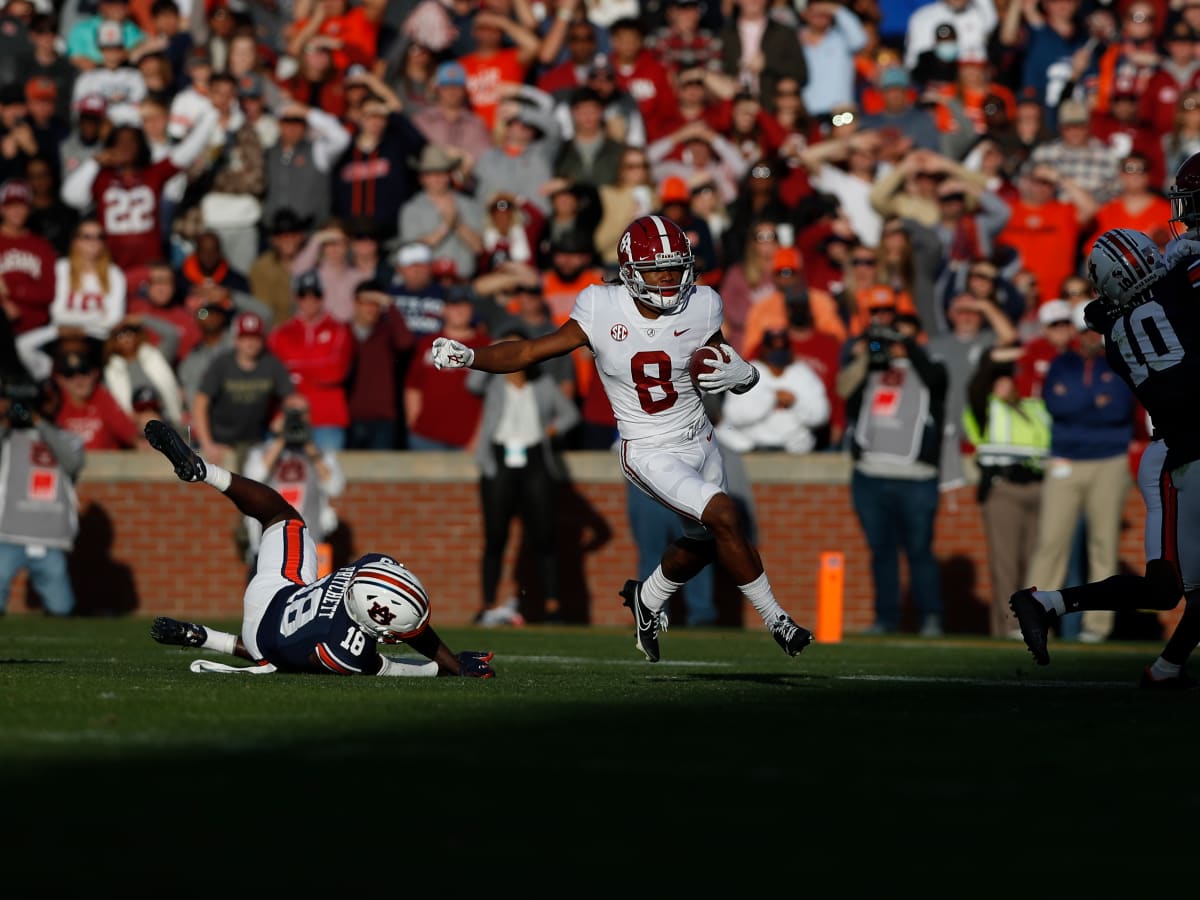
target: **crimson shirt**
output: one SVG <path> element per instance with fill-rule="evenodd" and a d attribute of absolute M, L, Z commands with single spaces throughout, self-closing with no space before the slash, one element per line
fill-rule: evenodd
<path fill-rule="evenodd" d="M 84 441 L 84 450 L 95 451 L 128 449 L 135 446 L 139 435 L 137 425 L 120 407 L 113 396 L 102 384 L 98 384 L 89 400 L 82 405 L 78 405 L 64 393 L 61 408 L 56 418 L 56 425 L 77 435 Z"/>
<path fill-rule="evenodd" d="M 92 195 L 105 235 L 105 241 L 114 262 L 123 269 L 136 269 L 156 260 L 164 258 L 159 207 L 163 186 L 179 169 L 169 156 L 152 165 L 125 175 L 112 167 L 101 168 L 92 186 Z"/>
<path fill-rule="evenodd" d="M 406 378 L 405 388 L 419 391 L 422 396 L 421 409 L 415 421 L 408 423 L 409 431 L 439 442 L 465 448 L 477 429 L 482 409 L 482 398 L 466 390 L 466 381 L 469 370 L 465 368 L 437 371 L 433 363 L 432 346 L 436 336 L 432 335 L 424 338 L 418 343 Z M 489 345 L 490 340 L 483 332 L 477 332 L 471 339 L 460 342 L 473 349 Z"/>
<path fill-rule="evenodd" d="M 49 323 L 49 309 L 54 298 L 56 285 L 55 266 L 57 254 L 52 244 L 40 236 L 29 234 L 21 237 L 6 237 L 0 234 L 0 274 L 10 298 L 20 309 L 19 319 L 13 323 L 14 332 L 19 334 Z"/>
<path fill-rule="evenodd" d="M 326 313 L 311 324 L 296 316 L 274 329 L 268 337 L 268 347 L 284 364 L 297 391 L 307 398 L 310 404 L 310 421 L 314 427 L 344 427 L 349 424 L 349 412 L 345 385 L 351 368 L 355 347 L 353 335 L 347 326 Z"/>

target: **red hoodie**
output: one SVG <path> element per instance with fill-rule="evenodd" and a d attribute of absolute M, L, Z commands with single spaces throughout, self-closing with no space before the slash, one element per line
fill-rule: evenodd
<path fill-rule="evenodd" d="M 309 400 L 311 424 L 315 427 L 344 427 L 349 424 L 349 418 L 346 383 L 353 359 L 355 343 L 349 327 L 325 313 L 311 324 L 296 316 L 274 329 L 268 337 L 268 347 L 284 364 L 296 389 Z"/>

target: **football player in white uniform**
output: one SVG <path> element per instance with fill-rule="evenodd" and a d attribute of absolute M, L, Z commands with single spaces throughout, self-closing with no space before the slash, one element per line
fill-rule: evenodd
<path fill-rule="evenodd" d="M 473 350 L 456 341 L 439 337 L 432 348 L 437 368 L 467 367 L 501 373 L 517 371 L 586 346 L 594 353 L 599 376 L 619 425 L 621 466 L 628 481 L 681 516 L 685 535 L 667 547 L 656 570 L 643 582 L 628 580 L 620 593 L 636 617 L 636 645 L 652 663 L 659 660 L 659 633 L 667 627 L 665 608 L 672 594 L 710 562 L 722 564 L 784 651 L 795 657 L 813 640 L 809 631 L 797 625 L 775 599 L 758 553 L 741 528 L 737 507 L 727 491 L 725 468 L 699 393 L 691 380 L 688 361 L 702 343 L 721 347 L 727 358 L 699 377 L 700 388 L 711 393 L 748 391 L 758 382 L 759 372 L 726 343 L 722 331 L 723 311 L 720 297 L 712 288 L 696 285 L 691 243 L 677 224 L 658 215 L 637 218 L 625 231 L 618 246 L 621 285 L 590 286 L 579 294 L 569 319 L 555 332 L 532 339 L 504 342 Z"/>

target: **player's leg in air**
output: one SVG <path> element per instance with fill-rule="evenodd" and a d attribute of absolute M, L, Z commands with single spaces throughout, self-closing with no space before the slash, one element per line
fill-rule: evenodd
<path fill-rule="evenodd" d="M 169 460 L 180 480 L 191 483 L 204 482 L 215 487 L 227 496 L 243 514 L 257 519 L 265 529 L 276 522 L 289 518 L 300 519 L 299 513 L 277 492 L 268 486 L 206 463 L 172 427 L 158 420 L 153 420 L 145 426 L 145 435 L 150 445 Z M 151 637 L 159 643 L 212 650 L 250 660 L 255 659 L 238 636 L 198 624 L 158 616 L 151 627 Z"/>

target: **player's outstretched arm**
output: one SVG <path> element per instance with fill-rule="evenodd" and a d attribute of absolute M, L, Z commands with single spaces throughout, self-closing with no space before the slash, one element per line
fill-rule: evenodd
<path fill-rule="evenodd" d="M 486 651 L 465 651 L 455 654 L 444 642 L 432 627 L 427 627 L 418 635 L 405 641 L 413 649 L 437 663 L 439 676 L 456 676 L 482 678 L 491 678 L 496 675 L 490 664 L 493 654 Z"/>
<path fill-rule="evenodd" d="M 506 373 L 520 371 L 548 359 L 565 355 L 587 343 L 586 335 L 576 320 L 568 319 L 557 331 L 536 338 L 501 342 L 489 346 L 472 349 L 457 341 L 442 337 L 435 339 L 433 346 L 433 358 L 436 368 L 468 368 L 495 373 Z"/>
<path fill-rule="evenodd" d="M 172 427 L 159 420 L 150 420 L 143 431 L 150 446 L 165 456 L 172 463 L 177 477 L 186 482 L 204 482 L 224 493 L 237 507 L 242 514 L 254 518 L 266 528 L 275 523 L 287 519 L 301 519 L 300 514 L 276 491 L 267 485 L 246 478 L 204 461 Z"/>

